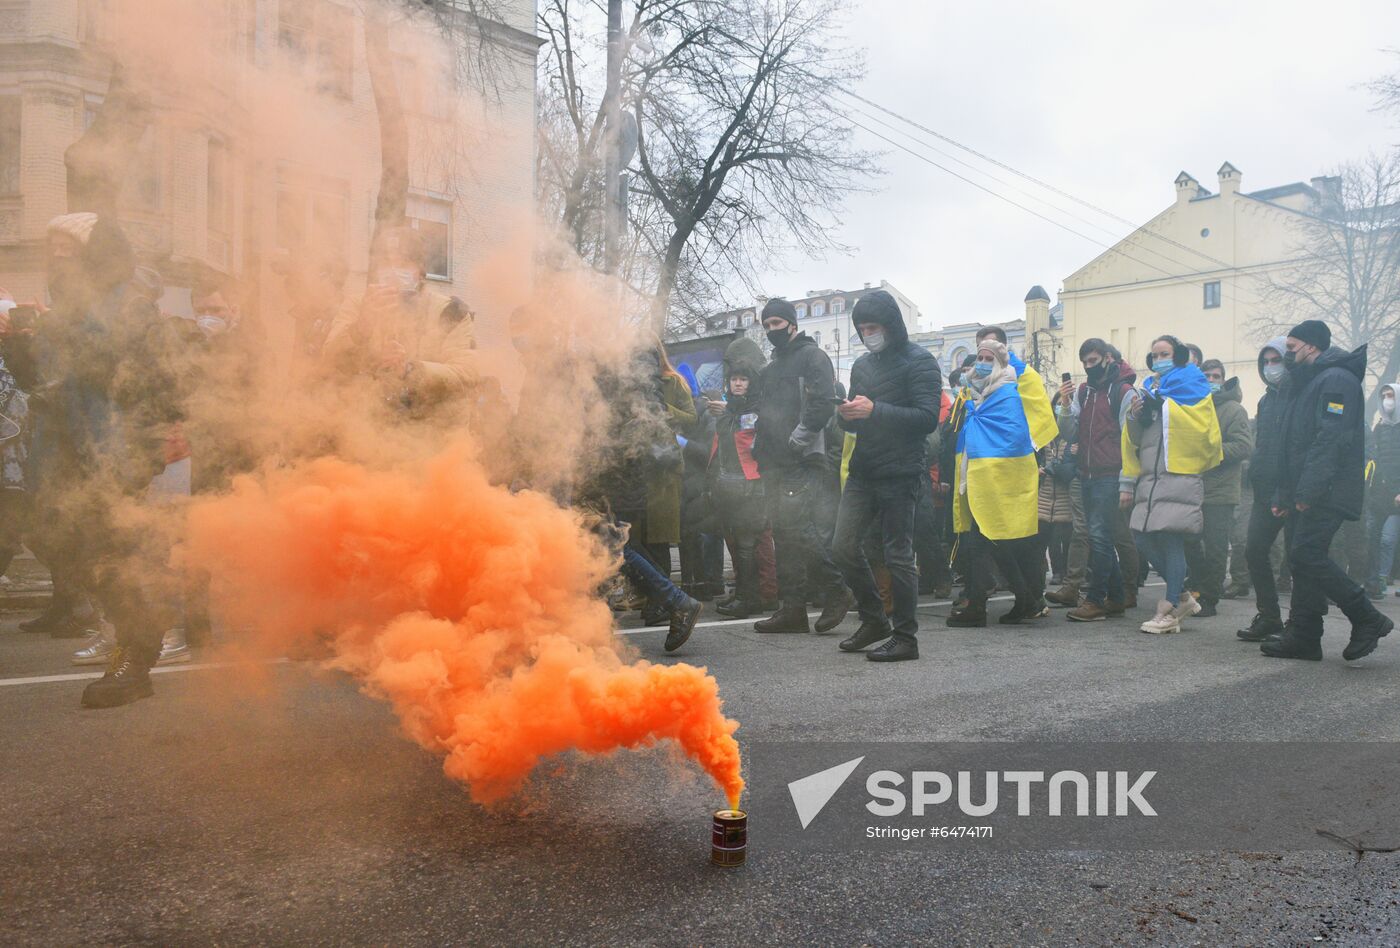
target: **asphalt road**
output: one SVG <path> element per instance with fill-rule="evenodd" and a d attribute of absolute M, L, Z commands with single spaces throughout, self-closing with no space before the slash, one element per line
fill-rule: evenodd
<path fill-rule="evenodd" d="M 438 760 L 400 737 L 388 708 L 360 694 L 352 682 L 303 663 L 271 664 L 255 675 L 209 666 L 159 676 L 155 698 L 112 711 L 80 711 L 81 681 L 41 679 L 83 672 L 65 663 L 73 644 L 19 634 L 14 613 L 0 618 L 0 944 L 82 943 L 678 944 L 1110 944 L 1395 944 L 1400 941 L 1400 855 L 1193 853 L 997 853 L 977 851 L 795 855 L 753 848 L 743 870 L 719 870 L 708 865 L 709 813 L 722 802 L 707 781 L 662 749 L 552 767 L 521 799 L 495 813 L 484 812 L 440 772 Z M 662 629 L 626 636 L 645 658 L 703 663 L 716 675 L 743 740 L 1400 740 L 1400 634 L 1356 667 L 1341 662 L 1345 620 L 1329 619 L 1323 664 L 1267 660 L 1233 634 L 1250 617 L 1246 603 L 1226 603 L 1219 619 L 1193 620 L 1181 635 L 1154 638 L 1134 630 L 1145 617 L 1079 626 L 1056 614 L 1032 626 L 947 630 L 945 604 L 924 609 L 921 661 L 883 667 L 834 649 L 853 624 L 826 636 L 756 636 L 744 624 L 703 627 L 675 660 L 661 654 Z"/>

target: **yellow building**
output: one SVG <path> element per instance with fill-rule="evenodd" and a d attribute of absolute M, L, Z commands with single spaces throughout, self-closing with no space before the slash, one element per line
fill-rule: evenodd
<path fill-rule="evenodd" d="M 1201 347 L 1206 358 L 1219 358 L 1240 379 L 1250 413 L 1263 390 L 1257 374 L 1258 321 L 1267 315 L 1264 291 L 1271 275 L 1280 279 L 1303 241 L 1300 224 L 1336 185 L 1335 179 L 1322 178 L 1249 193 L 1241 190 L 1241 172 L 1227 162 L 1218 170 L 1218 191 L 1213 193 L 1184 171 L 1177 177 L 1175 202 L 1130 235 L 1065 279 L 1059 298 L 1064 313 L 1058 369 L 1083 377 L 1076 358 L 1081 341 L 1095 336 L 1111 342 L 1141 372 L 1151 339 L 1166 332 Z"/>

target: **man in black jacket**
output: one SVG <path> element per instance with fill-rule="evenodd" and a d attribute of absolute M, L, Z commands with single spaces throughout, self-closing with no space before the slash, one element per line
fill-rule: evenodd
<path fill-rule="evenodd" d="M 1269 341 L 1260 351 L 1257 362 L 1259 374 L 1266 388 L 1256 407 L 1255 436 L 1248 474 L 1253 498 L 1244 553 L 1256 593 L 1256 614 L 1249 627 L 1236 633 L 1244 641 L 1259 642 L 1269 637 L 1281 635 L 1284 629 L 1271 554 L 1276 540 L 1286 521 L 1274 515 L 1273 506 L 1279 479 L 1283 404 L 1286 398 L 1282 388 L 1289 382 L 1284 360 L 1287 349 L 1285 337 L 1279 336 Z"/>
<path fill-rule="evenodd" d="M 888 642 L 866 655 L 871 661 L 898 661 L 918 658 L 916 613 L 918 576 L 912 541 L 916 506 L 927 470 L 924 458 L 925 437 L 938 427 L 942 382 L 938 362 L 927 350 L 910 342 L 898 302 L 884 290 L 863 295 L 852 310 L 852 322 L 869 352 L 858 359 L 852 369 L 849 399 L 837 407 L 841 428 L 857 435 L 839 510 L 833 552 L 849 587 L 854 592 L 862 622 L 856 633 L 839 644 L 843 651 L 859 651 L 886 638 Z M 873 522 L 878 522 L 892 587 L 894 626 L 890 623 L 860 543 Z"/>
<path fill-rule="evenodd" d="M 1320 660 L 1324 617 L 1330 600 L 1336 603 L 1352 623 L 1351 639 L 1342 656 L 1349 661 L 1369 655 L 1394 624 L 1378 612 L 1363 592 L 1328 555 L 1329 546 L 1344 520 L 1356 520 L 1363 514 L 1365 445 L 1365 409 L 1362 388 L 1366 364 L 1366 346 L 1350 353 L 1332 346 L 1330 330 L 1321 320 L 1306 320 L 1288 333 L 1285 362 L 1290 372 L 1280 424 L 1279 479 L 1271 512 L 1287 520 L 1285 527 L 1293 584 L 1289 625 L 1280 637 L 1263 641 L 1260 651 L 1271 657 Z"/>
<path fill-rule="evenodd" d="M 762 373 L 753 453 L 764 485 L 774 539 L 778 589 L 782 602 L 777 614 L 755 624 L 755 631 L 763 633 L 809 632 L 805 601 L 806 583 L 821 593 L 825 608 L 817 623 L 817 632 L 829 631 L 841 623 L 854 603 L 833 563 L 830 549 L 821 534 L 818 504 L 831 501 L 823 488 L 827 459 L 824 429 L 835 407 L 834 372 L 829 358 L 811 338 L 798 330 L 795 306 L 784 299 L 771 299 L 761 312 L 766 333 L 773 348 L 772 360 Z"/>

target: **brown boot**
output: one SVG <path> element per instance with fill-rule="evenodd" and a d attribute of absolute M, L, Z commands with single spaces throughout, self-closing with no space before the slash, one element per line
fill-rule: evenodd
<path fill-rule="evenodd" d="M 1077 586 L 1064 585 L 1057 590 L 1045 594 L 1045 599 L 1053 605 L 1064 607 L 1073 607 L 1079 605 L 1079 590 Z"/>
<path fill-rule="evenodd" d="M 1085 602 L 1068 612 L 1066 617 L 1071 621 L 1084 622 L 1101 621 L 1109 617 L 1105 607 L 1086 600 Z"/>
<path fill-rule="evenodd" d="M 1136 586 L 1125 587 L 1125 596 L 1123 604 L 1125 609 L 1136 609 L 1138 604 L 1137 600 L 1138 598 Z"/>
<path fill-rule="evenodd" d="M 1125 613 L 1126 607 L 1124 603 L 1114 601 L 1110 599 L 1105 601 L 1103 608 L 1106 617 L 1122 617 Z"/>

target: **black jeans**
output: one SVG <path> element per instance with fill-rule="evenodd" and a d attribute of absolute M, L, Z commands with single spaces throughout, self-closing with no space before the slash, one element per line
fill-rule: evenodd
<path fill-rule="evenodd" d="M 761 482 L 721 476 L 716 482 L 713 491 L 716 515 L 732 553 L 737 599 L 754 612 L 760 608 L 759 574 L 756 550 L 760 539 L 767 525 L 765 503 Z"/>
<path fill-rule="evenodd" d="M 926 475 L 920 478 L 919 496 L 916 503 L 914 540 L 921 592 L 931 592 L 936 586 L 946 584 L 950 581 L 950 570 L 941 535 L 940 511 L 934 506 L 931 479 Z"/>
<path fill-rule="evenodd" d="M 805 608 L 806 588 L 810 583 L 813 592 L 825 596 L 839 592 L 841 578 L 833 562 L 829 536 L 824 531 L 823 524 L 829 521 L 831 514 L 821 508 L 835 502 L 825 482 L 827 472 L 815 465 L 765 474 L 762 480 L 766 491 L 773 534 L 779 595 L 785 606 Z"/>
<path fill-rule="evenodd" d="M 898 639 L 915 642 L 918 628 L 916 615 L 918 575 L 913 546 L 915 512 L 921 481 L 918 476 L 870 480 L 853 475 L 848 478 L 839 507 L 833 553 L 847 584 L 855 596 L 860 617 L 865 622 L 887 623 L 881 598 L 869 563 L 860 545 L 872 523 L 878 523 L 886 569 L 890 573 L 893 605 L 893 636 Z"/>
<path fill-rule="evenodd" d="M 1271 563 L 1271 552 L 1279 533 L 1285 526 L 1286 518 L 1274 517 L 1270 503 L 1256 502 L 1251 507 L 1245 553 L 1249 568 L 1249 574 L 1255 589 L 1256 610 L 1260 615 L 1282 621 L 1274 570 Z"/>
<path fill-rule="evenodd" d="M 1018 604 L 1029 606 L 1039 603 L 1044 594 L 1045 572 L 1045 546 L 1039 534 L 1014 539 L 991 541 L 983 538 L 983 542 L 990 545 L 992 555 L 1008 581 Z"/>
<path fill-rule="evenodd" d="M 1203 530 L 1201 536 L 1188 538 L 1186 542 L 1186 555 L 1189 574 L 1200 594 L 1201 601 L 1213 605 L 1218 604 L 1223 594 L 1230 534 L 1234 517 L 1234 505 L 1207 504 L 1202 506 L 1203 520 Z"/>
<path fill-rule="evenodd" d="M 1324 509 L 1312 508 L 1304 512 L 1292 511 L 1286 519 L 1285 527 L 1293 580 L 1293 590 L 1290 605 L 1290 617 L 1296 634 L 1320 640 L 1323 630 L 1323 617 L 1328 609 L 1328 601 L 1335 602 L 1353 624 L 1371 619 L 1378 613 L 1361 588 L 1329 557 L 1329 546 L 1344 522 L 1341 516 Z"/>

